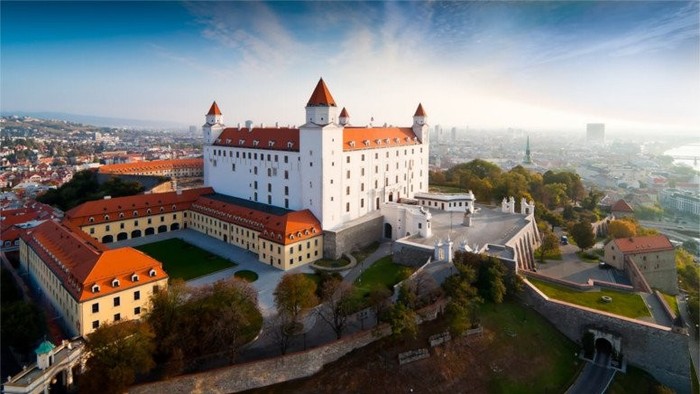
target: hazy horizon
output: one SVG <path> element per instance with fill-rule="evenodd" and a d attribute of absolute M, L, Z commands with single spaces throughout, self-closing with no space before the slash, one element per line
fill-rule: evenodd
<path fill-rule="evenodd" d="M 422 101 L 432 124 L 477 128 L 512 128 L 584 130 L 586 123 L 606 123 L 607 130 L 682 133 L 700 131 L 700 31 L 698 2 L 387 2 L 299 2 L 256 3 L 183 2 L 47 3 L 1 2 L 1 112 L 52 112 L 199 125 L 212 100 L 217 101 L 229 126 L 250 119 L 256 123 L 300 125 L 304 121 L 304 107 L 319 77 L 323 77 L 340 108 L 346 106 L 353 124 L 409 124 L 417 104 Z"/>

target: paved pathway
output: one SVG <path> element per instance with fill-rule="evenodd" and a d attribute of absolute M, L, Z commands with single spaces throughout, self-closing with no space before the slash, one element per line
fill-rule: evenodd
<path fill-rule="evenodd" d="M 642 297 L 647 307 L 653 318 L 655 324 L 662 325 L 668 327 L 673 327 L 673 322 L 669 316 L 665 312 L 661 304 L 654 294 L 650 293 L 637 293 Z"/>
<path fill-rule="evenodd" d="M 688 306 L 683 295 L 677 296 L 678 306 L 680 313 L 685 325 L 689 332 L 688 346 L 692 362 L 696 372 L 696 376 L 700 377 L 700 342 L 697 335 L 698 329 L 697 327 L 692 327 L 692 321 L 690 318 L 688 311 Z"/>
<path fill-rule="evenodd" d="M 566 394 L 602 394 L 605 392 L 612 381 L 616 372 L 614 369 L 609 369 L 606 365 L 610 355 L 601 357 L 597 356 L 595 362 L 587 362 L 574 384 L 566 391 Z"/>

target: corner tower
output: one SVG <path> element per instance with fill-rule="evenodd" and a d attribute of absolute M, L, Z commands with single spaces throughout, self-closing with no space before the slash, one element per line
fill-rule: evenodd
<path fill-rule="evenodd" d="M 428 145 L 429 143 L 428 139 L 429 135 L 427 120 L 427 115 L 421 103 L 420 102 L 413 116 L 413 124 L 412 129 L 416 135 L 424 145 Z"/>
<path fill-rule="evenodd" d="M 205 123 L 202 127 L 204 138 L 204 144 L 212 145 L 216 139 L 224 129 L 223 116 L 216 102 L 214 101 L 205 117 Z"/>
<path fill-rule="evenodd" d="M 314 124 L 319 126 L 323 126 L 332 123 L 337 123 L 337 106 L 328 88 L 321 77 L 309 100 L 306 107 L 306 118 L 305 120 L 307 124 Z"/>

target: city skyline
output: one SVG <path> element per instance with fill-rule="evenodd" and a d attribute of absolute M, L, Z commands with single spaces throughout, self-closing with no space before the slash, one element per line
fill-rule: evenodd
<path fill-rule="evenodd" d="M 316 80 L 323 76 L 340 107 L 346 106 L 354 124 L 409 124 L 417 102 L 423 102 L 432 124 L 478 127 L 519 127 L 549 129 L 583 130 L 586 123 L 601 122 L 612 130 L 695 132 L 700 122 L 696 109 L 700 103 L 699 72 L 698 2 L 640 2 L 426 3 L 302 2 L 298 3 L 138 2 L 114 3 L 24 3 L 2 2 L 2 111 L 45 111 L 198 124 L 213 99 L 217 101 L 229 125 L 250 119 L 257 123 L 301 125 L 304 106 Z"/>

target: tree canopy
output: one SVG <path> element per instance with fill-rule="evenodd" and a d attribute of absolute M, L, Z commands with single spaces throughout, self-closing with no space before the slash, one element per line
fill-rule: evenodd
<path fill-rule="evenodd" d="M 315 282 L 303 274 L 285 274 L 277 286 L 274 293 L 275 304 L 279 313 L 288 315 L 294 324 L 302 310 L 312 307 L 318 304 L 318 299 L 316 294 L 317 286 Z"/>
<path fill-rule="evenodd" d="M 40 202 L 55 206 L 65 211 L 70 209 L 87 201 L 100 200 L 106 196 L 119 197 L 133 195 L 141 193 L 144 189 L 138 182 L 124 182 L 120 178 L 114 177 L 103 183 L 99 184 L 96 171 L 86 170 L 76 173 L 70 181 L 55 189 L 51 189 L 36 198 Z"/>
<path fill-rule="evenodd" d="M 591 247 L 595 244 L 595 235 L 590 221 L 583 219 L 573 225 L 569 231 L 574 241 L 579 247 L 581 250 L 585 250 Z"/>

